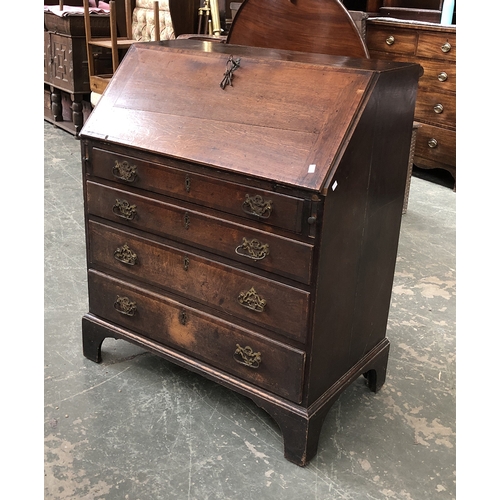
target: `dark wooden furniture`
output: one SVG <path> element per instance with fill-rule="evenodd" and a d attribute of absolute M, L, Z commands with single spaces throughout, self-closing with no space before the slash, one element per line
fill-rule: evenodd
<path fill-rule="evenodd" d="M 245 0 L 238 9 L 231 24 L 226 43 L 242 45 L 300 51 L 356 57 L 369 57 L 365 43 L 356 25 L 341 2 L 336 0 L 295 0 L 291 2 L 287 0 Z"/>
<path fill-rule="evenodd" d="M 84 356 L 99 363 L 104 338 L 125 339 L 251 398 L 277 421 L 283 433 L 285 458 L 303 466 L 316 454 L 321 426 L 330 407 L 349 384 L 364 374 L 372 392 L 384 384 L 389 350 L 386 332 L 404 196 L 417 83 L 421 70 L 418 65 L 184 40 L 132 45 L 81 133 L 90 310 L 82 319 Z"/>
<path fill-rule="evenodd" d="M 415 148 L 414 165 L 427 169 L 438 168 L 447 170 L 456 181 L 456 27 L 429 23 L 415 23 L 408 21 L 377 19 L 367 19 L 366 41 L 372 58 L 414 62 L 420 64 L 425 70 L 420 80 L 415 115 L 415 119 L 419 124 Z"/>
<path fill-rule="evenodd" d="M 90 113 L 90 91 L 83 15 L 72 15 L 61 17 L 49 12 L 44 12 L 44 82 L 45 86 L 44 113 L 44 119 L 75 135 L 78 134 L 85 119 Z M 91 22 L 95 33 L 109 34 L 109 20 L 106 16 L 91 15 Z M 96 63 L 104 72 L 109 66 L 109 59 L 99 51 L 96 56 Z"/>
<path fill-rule="evenodd" d="M 440 23 L 443 7 L 443 0 L 366 0 L 366 5 L 363 9 L 375 15 L 406 20 Z"/>

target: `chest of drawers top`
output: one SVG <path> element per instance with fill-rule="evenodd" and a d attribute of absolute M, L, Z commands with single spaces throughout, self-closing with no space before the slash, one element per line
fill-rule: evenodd
<path fill-rule="evenodd" d="M 367 34 L 367 43 L 371 51 L 378 51 L 397 54 L 404 54 L 410 56 L 454 62 L 456 61 L 456 27 L 429 23 L 394 20 L 389 20 L 381 18 L 372 18 L 367 21 L 368 25 Z"/>

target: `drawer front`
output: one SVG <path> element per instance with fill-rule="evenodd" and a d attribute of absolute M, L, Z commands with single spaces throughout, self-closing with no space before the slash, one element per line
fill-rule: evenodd
<path fill-rule="evenodd" d="M 456 61 L 456 35 L 449 33 L 436 33 L 420 32 L 416 54 L 419 57 L 435 59 L 440 59 L 446 61 Z"/>
<path fill-rule="evenodd" d="M 415 111 L 415 120 L 427 122 L 440 126 L 455 127 L 456 121 L 456 100 L 454 94 L 423 92 L 419 91 Z"/>
<path fill-rule="evenodd" d="M 215 262 L 192 253 L 183 251 L 173 246 L 151 240 L 145 235 L 138 236 L 117 228 L 113 228 L 94 221 L 89 221 L 89 265 L 100 265 L 188 297 L 250 322 L 272 330 L 299 341 L 305 342 L 309 307 L 309 293 L 304 291 Z"/>
<path fill-rule="evenodd" d="M 437 92 L 443 91 L 455 93 L 456 89 L 456 67 L 455 63 L 450 63 L 439 61 L 434 61 L 422 59 L 416 59 L 412 62 L 418 62 L 423 68 L 424 72 L 419 81 L 419 88 L 424 89 L 430 89 Z"/>
<path fill-rule="evenodd" d="M 311 280 L 312 252 L 313 246 L 210 216 L 192 209 L 141 196 L 130 192 L 87 181 L 87 203 L 89 214 L 101 217 L 181 242 L 194 245 L 200 248 L 231 259 L 308 284 Z"/>
<path fill-rule="evenodd" d="M 415 31 L 389 27 L 379 27 L 369 26 L 366 35 L 366 40 L 369 51 L 378 51 L 393 54 L 397 54 L 414 55 L 416 50 L 417 42 L 417 34 Z"/>
<path fill-rule="evenodd" d="M 89 289 L 89 308 L 91 313 L 104 319 L 154 340 L 164 345 L 174 348 L 211 365 L 297 403 L 301 402 L 304 371 L 305 352 L 271 340 L 186 306 L 143 288 L 135 287 L 115 278 L 90 270 L 88 275 Z"/>
<path fill-rule="evenodd" d="M 427 158 L 433 161 L 450 165 L 455 165 L 456 161 L 456 133 L 453 131 L 421 123 L 421 127 L 418 129 L 415 150 L 415 157 L 420 157 Z M 414 162 L 418 165 L 417 161 Z"/>
<path fill-rule="evenodd" d="M 254 189 L 239 184 L 223 182 L 206 176 L 189 172 L 188 165 L 185 170 L 174 165 L 178 163 L 171 160 L 165 160 L 165 165 L 158 164 L 100 149 L 95 147 L 92 152 L 92 173 L 97 176 L 149 191 L 182 199 L 198 204 L 206 205 L 219 210 L 249 219 L 258 221 L 298 233 L 302 231 L 302 215 L 305 203 L 302 199 L 279 194 L 269 191 Z"/>

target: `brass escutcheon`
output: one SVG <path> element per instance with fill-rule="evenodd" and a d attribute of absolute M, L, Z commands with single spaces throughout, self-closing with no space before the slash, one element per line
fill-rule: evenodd
<path fill-rule="evenodd" d="M 255 260 L 261 260 L 265 258 L 270 253 L 269 248 L 269 244 L 263 244 L 256 239 L 248 239 L 243 237 L 242 243 L 237 247 L 236 247 L 235 251 L 238 255 L 246 257 Z"/>
<path fill-rule="evenodd" d="M 243 211 L 248 214 L 257 216 L 263 219 L 267 219 L 271 216 L 273 200 L 266 200 L 260 195 L 256 195 L 252 197 L 248 194 L 245 194 L 245 200 L 242 206 Z"/>
<path fill-rule="evenodd" d="M 120 199 L 116 199 L 115 204 L 112 209 L 113 213 L 119 217 L 123 218 L 127 220 L 131 220 L 137 215 L 136 205 L 131 205 L 128 201 Z"/>
<path fill-rule="evenodd" d="M 191 182 L 191 178 L 190 180 L 189 174 L 186 174 L 185 181 L 185 188 L 186 192 L 190 193 Z"/>
<path fill-rule="evenodd" d="M 267 303 L 265 299 L 259 296 L 256 291 L 252 286 L 251 289 L 247 291 L 243 291 L 239 294 L 238 298 L 238 302 L 244 307 L 257 312 L 263 312 Z"/>
<path fill-rule="evenodd" d="M 136 302 L 132 301 L 126 296 L 122 297 L 118 295 L 114 304 L 114 308 L 120 313 L 129 316 L 133 316 L 137 310 L 137 306 Z"/>
<path fill-rule="evenodd" d="M 185 271 L 188 271 L 190 261 L 188 257 L 186 255 L 183 260 L 183 267 Z"/>
<path fill-rule="evenodd" d="M 131 250 L 129 246 L 125 243 L 122 247 L 117 248 L 114 252 L 114 258 L 119 261 L 125 264 L 129 265 L 133 265 L 137 264 L 137 257 L 136 253 Z"/>
<path fill-rule="evenodd" d="M 247 345 L 244 349 L 238 344 L 236 344 L 236 350 L 232 358 L 238 363 L 254 369 L 258 368 L 261 362 L 261 352 L 254 352 L 252 348 Z"/>
<path fill-rule="evenodd" d="M 118 162 L 120 161 L 116 160 L 112 172 L 115 177 L 121 180 L 128 182 L 134 182 L 136 178 L 137 174 L 137 168 L 135 165 L 131 165 L 126 161 Z"/>
<path fill-rule="evenodd" d="M 184 223 L 184 226 L 186 230 L 189 229 L 190 223 L 190 218 L 188 213 L 186 212 L 184 215 L 183 219 Z"/>
<path fill-rule="evenodd" d="M 179 320 L 180 324 L 185 325 L 186 325 L 187 321 L 187 313 L 185 309 L 182 309 L 179 313 Z"/>

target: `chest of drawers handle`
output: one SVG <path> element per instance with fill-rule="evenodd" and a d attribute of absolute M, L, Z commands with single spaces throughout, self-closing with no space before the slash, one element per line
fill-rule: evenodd
<path fill-rule="evenodd" d="M 244 365 L 248 367 L 256 369 L 260 366 L 261 360 L 261 352 L 254 352 L 252 348 L 247 345 L 244 349 L 238 344 L 236 344 L 236 349 L 233 358 L 237 363 Z"/>
<path fill-rule="evenodd" d="M 269 244 L 263 244 L 256 239 L 255 238 L 250 240 L 244 237 L 241 244 L 237 247 L 236 247 L 235 251 L 238 255 L 246 257 L 256 261 L 264 259 L 269 253 Z"/>
<path fill-rule="evenodd" d="M 131 183 L 134 182 L 137 176 L 137 168 L 135 165 L 131 165 L 126 161 L 119 162 L 117 159 L 111 173 L 118 179 Z"/>
<path fill-rule="evenodd" d="M 428 142 L 428 146 L 433 149 L 437 147 L 438 146 L 438 142 L 435 138 L 431 138 Z"/>
<path fill-rule="evenodd" d="M 239 294 L 238 298 L 238 302 L 244 307 L 259 313 L 264 311 L 267 302 L 263 297 L 259 296 L 253 286 L 249 291 L 243 291 Z"/>
<path fill-rule="evenodd" d="M 129 316 L 134 316 L 137 310 L 137 306 L 136 302 L 132 301 L 126 296 L 117 296 L 114 305 L 115 310 L 121 314 Z"/>
<path fill-rule="evenodd" d="M 114 253 L 114 258 L 120 262 L 132 266 L 137 264 L 137 255 L 126 243 L 122 246 L 117 248 Z"/>
<path fill-rule="evenodd" d="M 262 219 L 267 219 L 270 217 L 272 210 L 272 200 L 265 200 L 262 196 L 258 195 L 253 196 L 253 197 L 248 194 L 245 195 L 245 200 L 242 206 L 243 211 L 248 214 L 257 216 Z"/>
<path fill-rule="evenodd" d="M 441 104 L 437 104 L 435 105 L 434 105 L 433 109 L 436 114 L 440 114 L 443 113 L 444 109 L 443 105 Z"/>
<path fill-rule="evenodd" d="M 395 43 L 395 37 L 391 35 L 392 36 L 387 37 L 385 41 L 387 45 L 391 46 L 392 45 Z"/>
<path fill-rule="evenodd" d="M 447 81 L 448 77 L 448 75 L 447 73 L 443 71 L 444 72 L 439 73 L 437 78 L 440 82 L 444 82 Z"/>
<path fill-rule="evenodd" d="M 116 199 L 115 204 L 112 209 L 113 213 L 119 217 L 123 218 L 127 220 L 133 220 L 137 213 L 136 205 L 132 205 L 126 200 Z"/>
<path fill-rule="evenodd" d="M 449 42 L 445 42 L 441 47 L 442 52 L 444 53 L 448 53 L 451 49 L 452 48 L 450 43 Z"/>

